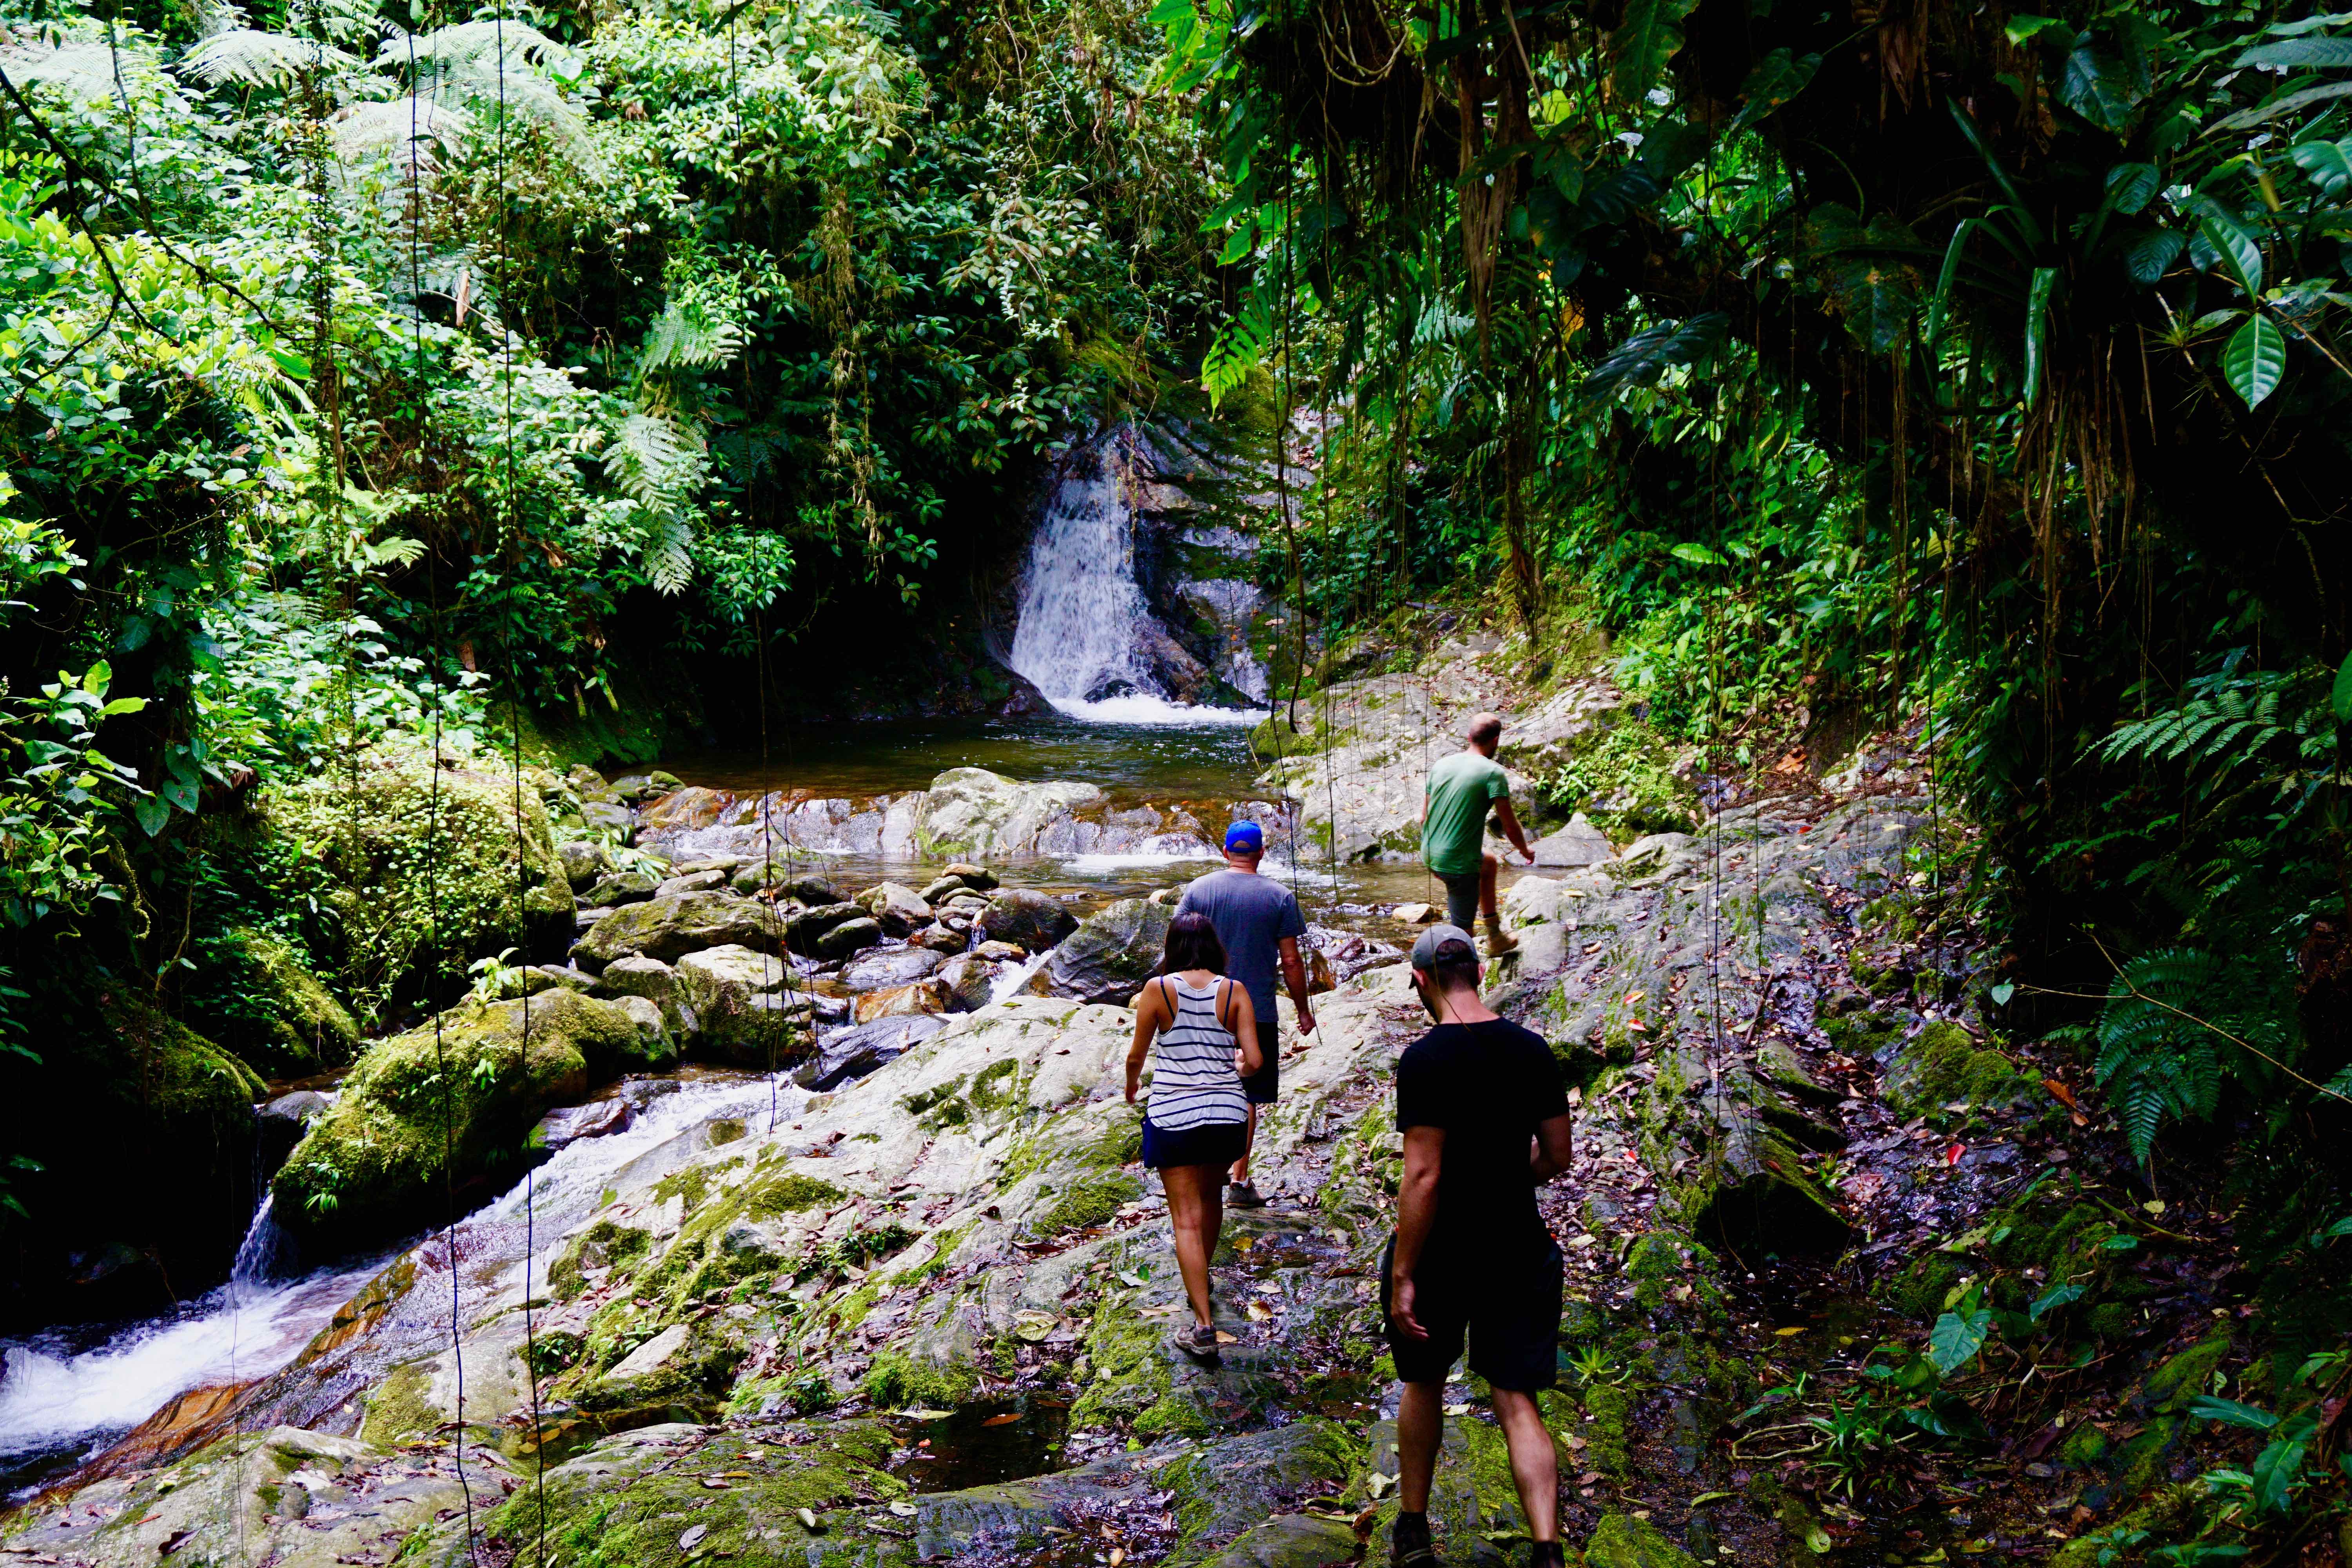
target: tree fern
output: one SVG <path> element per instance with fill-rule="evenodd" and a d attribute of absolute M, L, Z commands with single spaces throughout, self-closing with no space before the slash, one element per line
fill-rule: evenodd
<path fill-rule="evenodd" d="M 209 88 L 233 83 L 279 88 L 289 87 L 315 70 L 337 81 L 366 71 L 365 63 L 349 53 L 304 37 L 239 27 L 216 33 L 190 50 L 179 62 L 179 68 Z"/>
<path fill-rule="evenodd" d="M 2147 1161 L 2156 1136 L 2167 1123 L 2209 1120 L 2219 1108 L 2225 1079 L 2270 1081 L 2274 1063 L 2290 1059 L 2294 1048 L 2294 989 L 2283 965 L 2243 955 L 2229 958 L 2186 948 L 2144 953 L 2126 963 L 2116 976 L 2098 1022 L 2095 1078 L 2107 1095 L 2137 1157 Z"/>
<path fill-rule="evenodd" d="M 16 45 L 0 50 L 0 67 L 20 87 L 44 87 L 85 102 L 106 103 L 118 97 L 118 82 L 126 89 L 158 75 L 157 58 L 152 50 L 126 44 L 118 48 L 102 40 Z"/>
<path fill-rule="evenodd" d="M 429 82 L 438 95 L 457 98 L 478 115 L 491 107 L 543 129 L 572 164 L 584 173 L 601 174 L 603 166 L 583 110 L 544 73 L 552 72 L 569 80 L 581 71 L 578 58 L 565 47 L 520 21 L 471 21 L 416 35 L 391 26 L 375 57 L 378 67 L 404 70 L 412 65 L 420 79 L 410 84 L 414 91 L 424 92 Z"/>
<path fill-rule="evenodd" d="M 417 96 L 405 96 L 389 100 L 355 103 L 339 112 L 331 132 L 338 155 L 349 159 L 387 154 L 403 172 L 432 169 L 436 163 L 435 149 L 456 149 L 472 127 L 472 119 L 460 110 Z"/>

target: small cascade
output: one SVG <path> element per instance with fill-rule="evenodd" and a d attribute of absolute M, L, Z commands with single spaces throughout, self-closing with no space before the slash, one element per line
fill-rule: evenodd
<path fill-rule="evenodd" d="M 1019 618 L 1008 662 L 1066 715 L 1102 721 L 1139 723 L 1254 722 L 1258 715 L 1247 710 L 1217 708 L 1182 701 L 1160 672 L 1192 661 L 1150 608 L 1137 577 L 1135 514 L 1127 494 L 1122 440 L 1115 437 L 1097 445 L 1076 447 L 1065 459 L 1031 543 L 1020 592 Z"/>
<path fill-rule="evenodd" d="M 236 1254 L 228 1281 L 232 1289 L 250 1291 L 289 1273 L 293 1261 L 294 1242 L 274 1217 L 274 1193 L 266 1190 Z"/>

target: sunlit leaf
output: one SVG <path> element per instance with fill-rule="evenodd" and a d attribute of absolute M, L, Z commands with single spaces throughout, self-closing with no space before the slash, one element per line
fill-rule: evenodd
<path fill-rule="evenodd" d="M 1972 1359 L 1982 1348 L 1992 1320 L 1990 1310 L 1979 1310 L 1964 1316 L 1949 1310 L 1941 1314 L 1931 1331 L 1926 1356 L 1939 1373 L 1948 1376 Z"/>
<path fill-rule="evenodd" d="M 2234 63 L 2237 68 L 2262 67 L 2296 68 L 2338 68 L 2352 67 L 2352 37 L 2306 37 L 2283 39 L 2259 45 L 2242 51 Z"/>
<path fill-rule="evenodd" d="M 2274 392 L 2284 378 L 2286 367 L 2286 342 L 2283 331 L 2266 317 L 2256 313 L 2231 337 L 2222 353 L 2222 366 L 2225 377 L 2251 410 Z"/>

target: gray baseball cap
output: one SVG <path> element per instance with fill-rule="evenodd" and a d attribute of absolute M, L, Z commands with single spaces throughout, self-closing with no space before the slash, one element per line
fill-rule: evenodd
<path fill-rule="evenodd" d="M 1475 960 L 1477 953 L 1475 942 L 1469 933 L 1454 925 L 1440 922 L 1421 931 L 1412 949 L 1411 968 L 1425 973 L 1433 973 L 1440 963 L 1440 950 L 1446 942 L 1456 942 L 1462 943 Z"/>

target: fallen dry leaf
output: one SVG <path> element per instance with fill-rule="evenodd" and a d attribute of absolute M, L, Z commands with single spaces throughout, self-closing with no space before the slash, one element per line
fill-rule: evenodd
<path fill-rule="evenodd" d="M 1270 1320 L 1274 1315 L 1272 1308 L 1262 1300 L 1252 1300 L 1247 1305 L 1247 1315 L 1252 1321 L 1262 1321 Z"/>
<path fill-rule="evenodd" d="M 1215 1342 L 1219 1344 L 1232 1344 L 1239 1342 L 1239 1336 L 1224 1331 L 1217 1331 L 1215 1334 Z"/>
<path fill-rule="evenodd" d="M 2070 1088 L 2062 1080 L 2054 1077 L 2043 1079 L 2043 1086 L 2053 1096 L 2070 1110 L 2076 1108 L 2075 1097 Z"/>
<path fill-rule="evenodd" d="M 983 1426 L 994 1426 L 1014 1423 L 1022 1418 L 1018 1412 L 1007 1412 L 987 1417 L 980 1424 Z"/>

